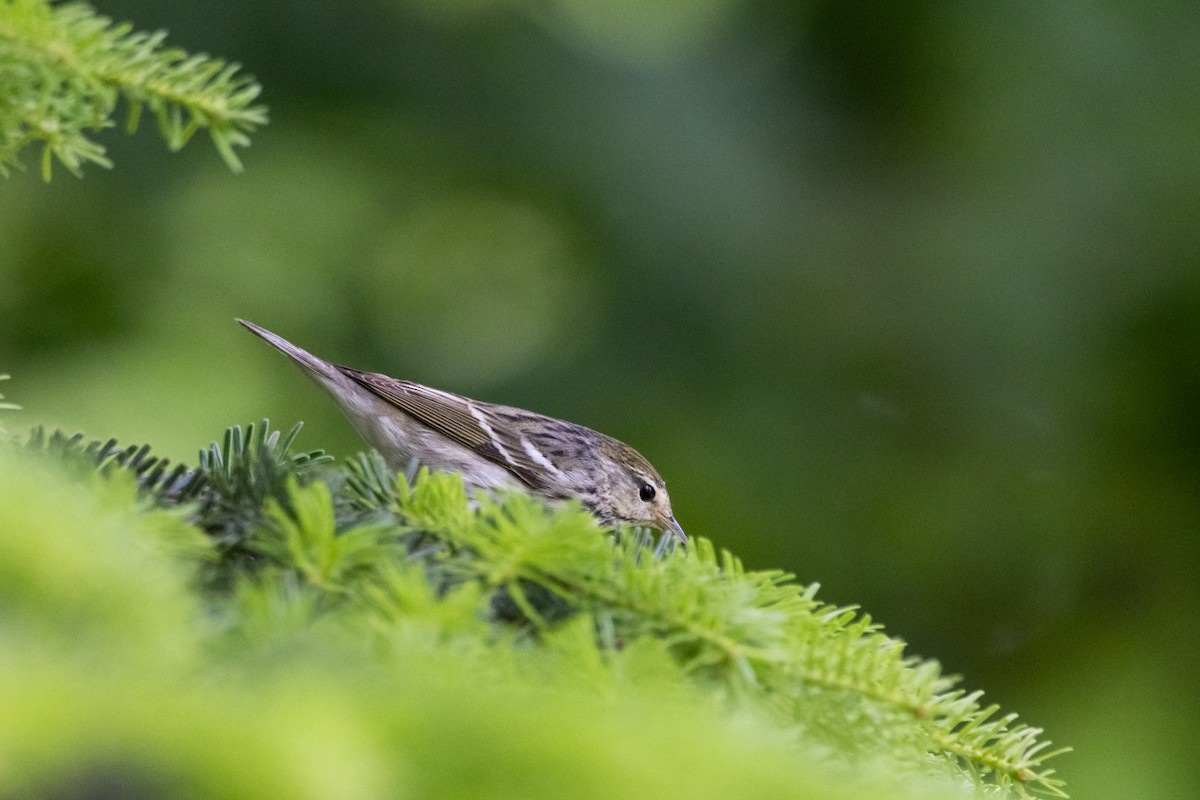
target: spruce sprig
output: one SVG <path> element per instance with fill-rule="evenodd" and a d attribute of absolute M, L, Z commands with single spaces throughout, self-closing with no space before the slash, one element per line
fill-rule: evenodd
<path fill-rule="evenodd" d="M 42 426 L 36 426 L 30 433 L 25 443 L 26 449 L 41 452 L 85 470 L 94 470 L 102 475 L 109 476 L 117 472 L 132 473 L 141 492 L 163 506 L 177 505 L 194 499 L 204 488 L 204 475 L 182 463 L 172 467 L 168 459 L 153 456 L 148 445 L 131 445 L 121 448 L 116 439 L 86 441 L 82 434 L 68 435 L 59 430 L 48 434 Z"/>
<path fill-rule="evenodd" d="M 883 749 L 898 739 L 914 743 L 913 764 L 932 754 L 981 782 L 1018 793 L 1065 797 L 1064 785 L 1044 763 L 1064 750 L 1049 752 L 1039 729 L 1016 723 L 1016 715 L 996 716 L 997 707 L 979 704 L 980 692 L 963 693 L 935 661 L 906 656 L 904 642 L 886 635 L 870 617 L 816 600 L 817 585 L 799 586 L 790 574 L 778 571 L 747 571 L 736 557 L 700 537 L 689 552 L 656 559 L 637 537 L 627 537 L 612 550 L 581 508 L 552 511 L 533 499 L 519 494 L 498 501 L 479 497 L 477 512 L 469 513 L 457 476 L 421 474 L 414 488 L 400 491 L 399 514 L 445 541 L 459 553 L 454 569 L 470 571 L 488 587 L 506 591 L 536 627 L 547 623 L 529 586 L 544 589 L 605 623 L 599 626 L 611 648 L 647 635 L 668 643 L 684 673 L 773 707 L 787 706 L 793 723 L 818 736 L 822 728 L 844 731 L 845 718 L 876 721 L 856 728 L 856 749 L 871 752 L 870 741 Z"/>
<path fill-rule="evenodd" d="M 817 585 L 799 585 L 788 572 L 746 570 L 737 558 L 700 537 L 687 549 L 656 556 L 650 536 L 634 530 L 607 536 L 577 503 L 554 509 L 524 494 L 469 498 L 459 476 L 414 470 L 395 479 L 375 453 L 361 456 L 336 469 L 321 452 L 292 454 L 297 426 L 284 438 L 264 423 L 228 430 L 223 442 L 201 452 L 202 489 L 189 496 L 187 517 L 219 543 L 220 579 L 205 585 L 269 599 L 273 586 L 288 587 L 305 601 L 301 624 L 348 613 L 368 622 L 366 630 L 387 631 L 411 604 L 415 580 L 430 620 L 463 620 L 462 602 L 476 602 L 476 616 L 516 643 L 554 642 L 566 618 L 585 621 L 599 651 L 615 661 L 621 652 L 648 642 L 666 649 L 680 682 L 764 710 L 788 733 L 852 767 L 886 755 L 903 771 L 950 773 L 973 782 L 984 795 L 1065 797 L 1064 784 L 1046 763 L 1064 750 L 1050 751 L 1041 731 L 980 702 L 981 692 L 966 692 L 934 661 L 906 655 L 904 642 L 889 635 L 868 615 L 819 601 Z M 89 454 L 96 465 L 137 470 L 149 460 L 143 448 L 83 447 L 77 439 L 42 438 L 37 450 Z M 439 597 L 456 606 L 451 614 L 432 610 Z M 175 503 L 172 493 L 149 492 L 160 503 Z M 447 626 L 441 635 L 458 638 L 464 632 Z"/>
<path fill-rule="evenodd" d="M 126 130 L 134 132 L 145 109 L 155 116 L 161 135 L 173 151 L 182 148 L 200 128 L 207 130 L 217 150 L 232 171 L 243 169 L 234 148 L 248 146 L 250 134 L 267 122 L 266 108 L 256 102 L 262 87 L 233 63 L 165 46 L 166 32 L 141 33 L 128 23 L 117 24 L 82 3 L 52 4 L 46 0 L 0 0 L 0 174 L 20 165 L 19 154 L 27 145 L 42 142 L 41 175 L 49 181 L 55 158 L 77 177 L 86 162 L 111 167 L 105 148 L 91 137 L 96 132 L 112 126 L 117 103 L 123 97 L 128 107 Z"/>

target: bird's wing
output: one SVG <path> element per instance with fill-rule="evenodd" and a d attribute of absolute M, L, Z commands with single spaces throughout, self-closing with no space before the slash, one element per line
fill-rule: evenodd
<path fill-rule="evenodd" d="M 447 437 L 479 455 L 506 469 L 531 488 L 544 489 L 548 486 L 547 471 L 554 468 L 543 456 L 540 464 L 531 453 L 538 453 L 521 433 L 489 411 L 487 404 L 477 403 L 467 398 L 407 381 L 401 381 L 376 373 L 367 373 L 339 366 L 341 372 L 380 398 L 396 407 L 432 430 Z"/>

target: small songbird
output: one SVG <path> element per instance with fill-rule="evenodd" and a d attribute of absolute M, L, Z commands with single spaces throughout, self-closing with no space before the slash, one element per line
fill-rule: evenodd
<path fill-rule="evenodd" d="M 324 361 L 259 326 L 239 319 L 240 323 L 291 358 L 310 377 L 331 394 L 360 435 L 381 454 L 392 469 L 401 470 L 413 457 L 432 469 L 461 472 L 466 486 L 487 489 L 515 488 L 552 500 L 578 499 L 606 527 L 642 525 L 656 528 L 686 543 L 687 538 L 674 517 L 664 481 L 650 463 L 632 447 L 589 428 L 530 411 L 483 402 L 376 373 L 363 372 Z"/>

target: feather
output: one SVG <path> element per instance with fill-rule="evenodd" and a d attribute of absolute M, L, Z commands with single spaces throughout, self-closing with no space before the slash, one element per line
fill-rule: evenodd
<path fill-rule="evenodd" d="M 394 379 L 378 373 L 362 372 L 338 365 L 337 369 L 363 387 L 424 425 L 456 442 L 505 469 L 531 488 L 545 490 L 553 483 L 548 473 L 559 471 L 512 422 L 496 413 L 492 405 L 411 382 Z M 512 413 L 517 409 L 504 409 Z"/>

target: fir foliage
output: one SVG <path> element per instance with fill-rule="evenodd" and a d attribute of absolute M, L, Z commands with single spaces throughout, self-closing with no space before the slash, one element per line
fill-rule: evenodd
<path fill-rule="evenodd" d="M 97 440 L 86 443 L 82 434 L 68 436 L 60 430 L 48 435 L 40 425 L 31 431 L 25 443 L 26 449 L 53 455 L 63 462 L 107 475 L 117 470 L 124 470 L 133 475 L 140 489 L 144 492 L 155 496 L 160 503 L 166 504 L 184 501 L 196 495 L 203 484 L 203 474 L 180 463 L 172 468 L 169 460 L 150 455 L 150 446 L 131 445 L 121 449 L 114 438 L 102 443 Z"/>
<path fill-rule="evenodd" d="M 25 444 L 24 459 L 94 465 L 91 488 L 70 501 L 85 505 L 109 483 L 132 493 L 120 514 L 153 542 L 182 541 L 154 530 L 164 513 L 208 544 L 165 548 L 174 569 L 190 570 L 196 616 L 191 647 L 206 653 L 196 671 L 236 676 L 225 695 L 213 698 L 209 680 L 153 695 L 186 718 L 190 730 L 211 730 L 212 719 L 190 704 L 234 708 L 250 740 L 268 735 L 259 714 L 298 717 L 317 742 L 332 724 L 342 738 L 323 742 L 353 762 L 322 778 L 315 766 L 271 784 L 307 795 L 353 796 L 355 787 L 392 794 L 397 782 L 417 774 L 427 797 L 498 791 L 500 775 L 522 796 L 555 797 L 604 773 L 609 796 L 775 796 L 876 797 L 1065 796 L 1040 733 L 964 691 L 935 662 L 906 655 L 903 644 L 855 609 L 831 607 L 783 571 L 747 571 L 735 557 L 705 540 L 657 555 L 649 531 L 606 532 L 576 503 L 554 508 L 523 494 L 468 497 L 459 476 L 413 468 L 397 478 L 373 452 L 336 467 L 319 452 L 291 454 L 297 428 L 283 438 L 265 423 L 232 430 L 206 450 L 194 470 L 175 474 L 141 448 L 124 449 L 35 432 Z M 212 786 L 187 777 L 190 762 L 171 767 L 190 788 Z M 88 540 L 90 548 L 126 548 L 127 543 Z M 18 763 L 6 746 L 0 739 L 0 763 Z M 737 759 L 733 776 L 722 759 Z"/>
<path fill-rule="evenodd" d="M 104 147 L 92 137 L 112 125 L 119 99 L 127 105 L 126 130 L 135 132 L 144 111 L 150 111 L 170 149 L 180 150 L 198 130 L 206 130 L 222 158 L 234 172 L 242 169 L 235 148 L 249 145 L 249 135 L 267 122 L 265 107 L 256 103 L 261 87 L 235 64 L 165 46 L 166 32 L 140 33 L 127 23 L 117 24 L 82 3 L 51 3 L 46 0 L 0 0 L 0 174 L 20 165 L 19 155 L 27 146 L 42 144 L 41 167 L 44 179 L 50 179 L 54 159 L 79 177 L 86 162 L 111 167 Z"/>

